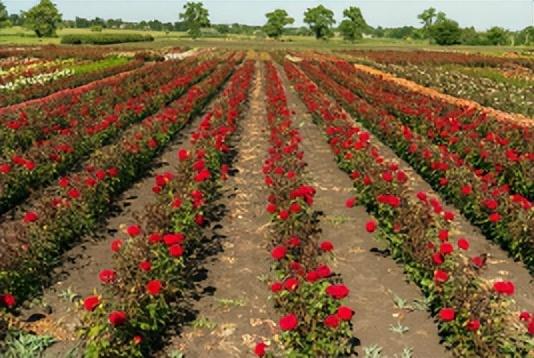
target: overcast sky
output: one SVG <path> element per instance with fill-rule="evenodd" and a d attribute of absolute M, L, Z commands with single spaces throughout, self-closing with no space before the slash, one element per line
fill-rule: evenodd
<path fill-rule="evenodd" d="M 322 4 L 334 11 L 338 22 L 341 18 L 343 9 L 349 6 L 359 6 L 367 22 L 372 26 L 394 27 L 408 25 L 420 26 L 416 17 L 422 10 L 431 6 L 446 13 L 449 17 L 459 22 L 461 26 L 473 26 L 481 31 L 495 25 L 515 30 L 534 24 L 534 0 L 372 0 L 356 1 L 334 0 L 217 0 L 202 1 L 208 9 L 212 23 L 232 23 L 236 22 L 254 25 L 262 25 L 265 21 L 264 14 L 276 8 L 284 8 L 296 20 L 295 25 L 302 25 L 303 12 L 308 8 Z M 178 22 L 178 14 L 186 1 L 172 0 L 54 0 L 65 19 L 72 19 L 76 16 L 88 18 L 100 17 L 105 18 L 121 18 L 127 21 L 135 21 L 157 19 L 163 22 Z M 11 13 L 27 9 L 37 3 L 39 0 L 2 0 Z"/>

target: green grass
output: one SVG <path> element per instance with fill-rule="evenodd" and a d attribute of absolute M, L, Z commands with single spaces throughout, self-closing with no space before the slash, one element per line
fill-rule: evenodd
<path fill-rule="evenodd" d="M 168 32 L 110 29 L 105 29 L 100 33 L 131 33 L 150 34 L 155 38 L 155 42 L 147 42 L 120 44 L 119 47 L 146 48 L 158 48 L 170 46 L 191 47 L 221 47 L 233 49 L 253 49 L 261 51 L 266 51 L 279 49 L 338 50 L 360 49 L 393 50 L 400 50 L 423 49 L 448 51 L 481 52 L 488 54 L 499 55 L 509 52 L 521 53 L 525 51 L 533 51 L 533 47 L 481 46 L 465 46 L 461 45 L 444 47 L 430 44 L 426 41 L 416 40 L 376 39 L 364 39 L 355 43 L 346 42 L 338 36 L 326 41 L 316 39 L 312 37 L 296 36 L 285 36 L 279 41 L 252 36 L 240 35 L 230 35 L 226 37 L 205 37 L 193 40 L 184 32 Z M 88 29 L 61 29 L 57 31 L 57 38 L 38 38 L 29 30 L 19 27 L 11 28 L 0 29 L 0 45 L 28 45 L 59 44 L 61 36 L 69 34 L 95 34 Z"/>

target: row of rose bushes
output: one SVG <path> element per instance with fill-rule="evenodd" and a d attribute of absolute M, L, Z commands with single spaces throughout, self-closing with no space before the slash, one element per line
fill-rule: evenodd
<path fill-rule="evenodd" d="M 84 63 L 73 58 L 67 59 L 61 59 L 48 61 L 41 59 L 33 59 L 22 59 L 16 62 L 6 62 L 0 61 L 0 87 L 21 78 L 27 78 L 36 76 L 40 74 L 48 73 L 52 73 L 74 64 L 75 63 Z"/>
<path fill-rule="evenodd" d="M 90 122 L 98 120 L 98 116 L 102 116 L 113 112 L 116 105 L 123 102 L 141 92 L 143 88 L 135 84 L 140 81 L 151 76 L 156 77 L 155 71 L 158 67 L 154 64 L 130 71 L 126 71 L 90 83 L 76 88 L 70 88 L 58 91 L 51 95 L 40 99 L 28 101 L 8 107 L 0 108 L 0 138 L 2 142 L 0 153 L 8 154 L 12 151 L 25 149 L 35 141 L 41 141 L 58 134 L 69 134 L 70 130 L 85 121 Z"/>
<path fill-rule="evenodd" d="M 444 210 L 440 200 L 424 192 L 415 193 L 409 189 L 408 177 L 396 162 L 386 160 L 377 147 L 371 143 L 370 133 L 358 127 L 337 103 L 333 101 L 293 63 L 286 61 L 284 65 L 290 79 L 318 125 L 323 129 L 340 168 L 354 179 L 357 203 L 365 206 L 377 219 L 378 223 L 371 221 L 365 226 L 370 233 L 378 229 L 378 236 L 388 244 L 393 257 L 403 264 L 408 275 L 421 289 L 428 300 L 431 312 L 436 317 L 440 333 L 455 355 L 463 357 L 528 356 L 534 348 L 534 318 L 532 313 L 524 312 L 519 315 L 514 311 L 513 302 L 510 298 L 514 293 L 515 287 L 512 282 L 498 280 L 491 282 L 481 278 L 481 272 L 486 264 L 483 256 L 468 256 L 470 242 L 464 237 L 453 238 L 449 230 L 454 221 L 454 214 Z"/>
<path fill-rule="evenodd" d="M 449 150 L 468 162 L 478 169 L 481 177 L 485 177 L 494 182 L 508 184 L 511 190 L 530 199 L 534 198 L 534 183 L 531 179 L 534 175 L 534 131 L 532 127 L 521 124 L 496 120 L 484 111 L 478 111 L 473 108 L 453 105 L 392 83 L 356 70 L 344 61 L 343 68 L 353 68 L 353 74 L 361 79 L 368 89 L 360 94 L 373 103 L 389 110 L 413 130 L 428 137 L 435 144 L 445 146 Z M 522 98 L 519 102 L 534 104 L 532 95 L 530 99 Z"/>
<path fill-rule="evenodd" d="M 380 222 L 371 221 L 365 226 L 370 233 L 378 229 L 378 236 L 388 243 L 393 257 L 402 263 L 410 278 L 419 285 L 429 302 L 432 314 L 438 319 L 439 332 L 455 354 L 462 357 L 473 356 L 483 357 L 498 356 L 526 356 L 534 347 L 531 335 L 534 334 L 534 315 L 524 311 L 519 315 L 513 311 L 513 301 L 508 297 L 513 295 L 515 288 L 513 282 L 497 280 L 491 283 L 480 276 L 486 262 L 483 256 L 468 256 L 469 241 L 464 237 L 453 238 L 449 231 L 454 221 L 454 214 L 445 210 L 437 198 L 422 192 L 415 193 L 409 189 L 407 174 L 399 168 L 398 163 L 386 160 L 375 145 L 371 144 L 371 134 L 357 126 L 338 104 L 334 102 L 294 64 L 286 61 L 285 68 L 290 79 L 319 126 L 324 130 L 340 168 L 347 172 L 353 180 L 357 195 L 357 202 L 364 205 Z"/>
<path fill-rule="evenodd" d="M 495 56 L 471 53 L 436 51 L 404 51 L 382 50 L 351 50 L 349 51 L 341 51 L 340 53 L 346 54 L 354 56 L 367 58 L 373 61 L 386 64 L 397 64 L 402 65 L 413 64 L 417 65 L 422 64 L 436 65 L 453 64 L 460 64 L 465 66 L 482 67 L 497 67 L 506 65 L 510 63 L 515 63 L 530 68 L 534 68 L 534 61 L 526 58 L 514 58 L 499 56 Z"/>
<path fill-rule="evenodd" d="M 269 347 L 263 342 L 256 344 L 255 353 L 259 356 L 284 356 L 329 357 L 346 356 L 352 352 L 352 309 L 342 304 L 342 299 L 349 294 L 348 288 L 342 284 L 341 277 L 333 273 L 325 263 L 324 254 L 328 255 L 333 249 L 332 243 L 328 241 L 320 242 L 318 222 L 313 206 L 315 189 L 306 182 L 304 154 L 299 147 L 301 139 L 298 129 L 292 122 L 283 85 L 277 69 L 272 62 L 265 62 L 265 81 L 267 116 L 270 144 L 268 156 L 263 165 L 264 181 L 269 190 L 268 203 L 266 209 L 272 216 L 270 243 L 273 262 L 271 270 L 272 276 L 270 286 L 275 307 L 283 314 L 279 321 L 281 332 L 279 338 L 280 347 Z"/>
<path fill-rule="evenodd" d="M 458 106 L 399 85 L 375 75 L 364 73 L 345 61 L 337 61 L 333 63 L 326 62 L 329 72 L 335 72 L 336 78 L 360 96 L 379 108 L 396 116 L 412 130 L 427 138 L 434 144 L 444 146 L 447 150 L 473 165 L 479 172 L 480 176 L 493 183 L 507 183 L 512 191 L 532 199 L 534 192 L 534 183 L 531 179 L 534 175 L 534 132 L 532 128 L 519 124 L 495 120 L 486 113 L 467 106 Z"/>
<path fill-rule="evenodd" d="M 150 166 L 153 159 L 207 102 L 218 90 L 232 72 L 234 64 L 243 57 L 228 56 L 208 77 L 192 87 L 181 97 L 160 110 L 157 114 L 146 118 L 140 123 L 133 126 L 124 133 L 119 141 L 96 152 L 83 164 L 83 170 L 61 178 L 56 185 L 49 187 L 22 217 L 2 223 L 3 249 L 0 255 L 0 291 L 9 295 L 10 299 L 21 301 L 39 292 L 41 286 L 46 283 L 51 268 L 56 265 L 62 252 L 77 241 L 79 237 L 96 229 L 109 212 L 111 204 L 119 194 L 134 184 L 137 179 L 145 173 Z M 3 305 L 14 309 L 15 303 Z"/>
<path fill-rule="evenodd" d="M 38 141 L 25 150 L 13 151 L 0 158 L 0 214 L 13 207 L 26 198 L 32 190 L 49 183 L 60 175 L 66 173 L 86 156 L 120 135 L 131 125 L 154 113 L 161 107 L 177 98 L 192 85 L 207 75 L 215 68 L 217 61 L 210 60 L 199 63 L 195 58 L 182 63 L 168 62 L 156 65 L 130 81 L 126 79 L 114 92 L 114 97 L 109 102 L 103 97 L 94 98 L 93 115 L 88 115 L 70 123 L 70 127 L 47 139 Z"/>
<path fill-rule="evenodd" d="M 310 75 L 323 86 L 355 116 L 415 169 L 430 183 L 432 187 L 458 208 L 472 223 L 480 228 L 486 237 L 498 243 L 516 259 L 522 260 L 530 271 L 534 271 L 534 208 L 529 200 L 518 194 L 511 194 L 508 185 L 501 185 L 491 180 L 491 176 L 480 176 L 480 172 L 455 154 L 450 152 L 443 146 L 435 145 L 430 139 L 411 130 L 398 117 L 388 114 L 385 109 L 372 105 L 349 90 L 360 84 L 336 70 L 330 64 L 324 63 L 321 68 L 305 62 L 303 66 Z M 339 83 L 346 84 L 349 88 L 343 86 Z M 323 72 L 324 68 L 328 73 Z"/>
<path fill-rule="evenodd" d="M 421 66 L 409 65 L 405 66 L 389 65 L 376 65 L 375 67 L 413 81 L 421 85 L 439 89 L 440 91 L 451 95 L 469 99 L 477 102 L 484 106 L 492 107 L 503 111 L 523 114 L 530 117 L 534 117 L 534 94 L 532 90 L 532 81 L 507 78 L 496 69 L 487 69 L 476 71 L 469 68 L 444 66 L 437 67 L 431 66 Z"/>
<path fill-rule="evenodd" d="M 247 106 L 248 95 L 255 67 L 253 60 L 248 60 L 232 75 L 226 88 L 217 98 L 210 111 L 203 116 L 196 130 L 191 134 L 189 150 L 181 149 L 177 152 L 178 163 L 172 172 L 167 172 L 156 175 L 153 190 L 156 200 L 146 206 L 142 217 L 138 223 L 127 227 L 125 239 L 117 238 L 110 244 L 113 252 L 113 269 L 104 269 L 98 274 L 103 286 L 99 293 L 86 297 L 83 302 L 83 323 L 82 336 L 85 342 L 85 357 L 140 357 L 149 355 L 154 348 L 158 346 L 168 324 L 180 318 L 181 304 L 191 281 L 191 273 L 198 264 L 196 257 L 203 248 L 203 228 L 209 218 L 221 181 L 226 178 L 231 157 L 230 140 L 238 128 L 238 122 Z"/>
<path fill-rule="evenodd" d="M 144 62 L 136 59 L 123 64 L 116 65 L 110 62 L 110 66 L 104 67 L 94 71 L 77 74 L 75 73 L 71 75 L 42 83 L 37 83 L 17 89 L 16 91 L 2 91 L 2 96 L 0 96 L 0 107 L 4 107 L 37 98 L 46 96 L 58 91 L 79 86 L 110 76 L 142 66 Z"/>
<path fill-rule="evenodd" d="M 27 46 L 19 45 L 15 47 L 11 46 L 0 48 L 0 61 L 8 60 L 11 58 L 30 57 L 51 60 L 66 58 L 76 58 L 94 60 L 103 58 L 114 52 L 119 52 L 124 51 L 124 48 L 118 47 L 99 47 L 91 46 L 77 47 L 69 46 L 47 45 L 38 46 L 30 45 Z"/>

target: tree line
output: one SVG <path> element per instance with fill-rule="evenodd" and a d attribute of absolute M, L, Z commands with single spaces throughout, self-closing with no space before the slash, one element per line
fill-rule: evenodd
<path fill-rule="evenodd" d="M 38 37 L 53 36 L 59 26 L 74 28 L 88 28 L 94 31 L 100 31 L 105 28 L 112 28 L 159 31 L 168 32 L 175 31 L 188 33 L 192 38 L 197 38 L 206 33 L 210 36 L 225 36 L 229 34 L 257 35 L 280 39 L 283 35 L 310 36 L 325 40 L 338 34 L 348 41 L 357 41 L 365 35 L 370 37 L 402 39 L 425 40 L 441 45 L 465 44 L 470 45 L 529 45 L 534 43 L 534 27 L 530 26 L 520 31 L 509 31 L 500 27 L 493 27 L 486 31 L 476 31 L 473 27 L 461 28 L 458 23 L 432 7 L 423 11 L 418 17 L 422 26 L 418 28 L 411 26 L 393 28 L 373 27 L 367 24 L 360 9 L 354 6 L 349 7 L 343 11 L 343 18 L 337 27 L 333 11 L 321 5 L 307 9 L 303 15 L 303 22 L 308 26 L 290 27 L 295 21 L 284 9 L 276 9 L 265 14 L 266 22 L 264 26 L 255 26 L 239 24 L 211 24 L 208 11 L 201 2 L 189 2 L 185 4 L 177 22 L 162 22 L 158 20 L 128 22 L 121 19 L 104 19 L 97 17 L 93 19 L 77 17 L 73 20 L 63 20 L 56 6 L 49 0 L 42 0 L 35 6 L 20 14 L 8 14 L 5 7 L 0 0 L 0 26 L 24 26 L 33 30 Z"/>

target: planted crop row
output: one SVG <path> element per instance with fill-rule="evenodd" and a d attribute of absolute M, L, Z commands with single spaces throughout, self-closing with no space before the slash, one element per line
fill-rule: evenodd
<path fill-rule="evenodd" d="M 84 298 L 84 327 L 82 336 L 86 338 L 85 357 L 136 357 L 147 356 L 161 341 L 161 337 L 169 323 L 180 317 L 180 303 L 190 283 L 190 274 L 198 263 L 195 257 L 203 248 L 203 227 L 215 200 L 220 183 L 227 175 L 230 145 L 229 141 L 238 128 L 238 123 L 247 105 L 248 94 L 254 71 L 254 62 L 249 60 L 232 75 L 226 88 L 217 99 L 210 111 L 204 115 L 196 130 L 191 135 L 192 148 L 188 151 L 184 149 L 178 151 L 179 162 L 173 173 L 167 172 L 156 175 L 154 184 L 155 202 L 146 207 L 142 221 L 127 228 L 127 238 L 114 240 L 110 248 L 114 251 L 114 268 L 102 270 L 99 277 L 104 287 L 99 294 Z M 233 64 L 225 68 L 229 72 Z"/>
<path fill-rule="evenodd" d="M 347 62 L 339 61 L 334 64 L 325 61 L 325 71 L 335 79 L 375 106 L 394 115 L 413 131 L 427 138 L 431 142 L 441 147 L 469 163 L 479 172 L 479 176 L 495 184 L 508 184 L 512 192 L 532 197 L 534 190 L 534 169 L 532 165 L 534 161 L 534 133 L 531 128 L 496 120 L 488 115 L 473 108 L 456 106 L 394 84 L 388 81 L 358 70 Z"/>
<path fill-rule="evenodd" d="M 97 152 L 84 164 L 84 170 L 61 179 L 56 186 L 50 187 L 22 217 L 12 221 L 3 223 L 1 229 L 4 236 L 4 248 L 0 265 L 0 292 L 5 292 L 19 301 L 23 300 L 39 291 L 40 286 L 46 279 L 50 268 L 57 264 L 58 258 L 65 248 L 71 245 L 82 235 L 96 229 L 110 209 L 110 204 L 118 194 L 131 186 L 149 167 L 152 160 L 158 153 L 191 118 L 197 113 L 224 82 L 241 57 L 231 56 L 205 79 L 191 88 L 180 98 L 128 130 L 123 134 L 120 141 Z"/>
<path fill-rule="evenodd" d="M 454 214 L 444 210 L 438 199 L 423 192 L 413 193 L 407 186 L 408 177 L 395 162 L 386 161 L 378 148 L 371 144 L 371 135 L 354 124 L 338 104 L 334 102 L 294 64 L 286 61 L 284 65 L 290 79 L 319 126 L 323 129 L 340 168 L 347 172 L 353 180 L 358 202 L 377 217 L 378 223 L 370 221 L 366 227 L 369 232 L 378 231 L 378 236 L 388 244 L 394 258 L 403 264 L 408 275 L 421 289 L 427 298 L 433 315 L 437 318 L 440 333 L 455 355 L 463 357 L 472 356 L 488 357 L 499 356 L 527 356 L 533 348 L 534 321 L 529 313 L 516 314 L 512 306 L 513 302 L 510 298 L 515 292 L 514 283 L 507 281 L 485 281 L 479 273 L 484 269 L 485 261 L 483 257 L 467 255 L 470 241 L 461 237 L 453 238 L 449 230 L 454 220 Z M 364 113 L 371 108 L 361 106 L 360 112 Z M 320 85 L 328 88 L 321 80 Z"/>
<path fill-rule="evenodd" d="M 270 146 L 268 150 L 269 154 L 263 166 L 265 181 L 270 193 L 268 199 L 267 210 L 272 216 L 270 243 L 273 262 L 271 270 L 272 274 L 271 291 L 275 306 L 282 315 L 279 321 L 281 332 L 279 339 L 279 346 L 267 349 L 269 356 L 321 357 L 335 357 L 349 355 L 352 351 L 352 309 L 342 304 L 342 299 L 349 295 L 349 289 L 343 284 L 340 276 L 334 274 L 324 262 L 324 256 L 332 252 L 334 246 L 328 241 L 319 242 L 320 237 L 317 218 L 313 208 L 315 189 L 307 183 L 304 171 L 306 164 L 303 158 L 304 154 L 299 147 L 301 140 L 299 132 L 292 122 L 290 110 L 287 105 L 286 95 L 278 71 L 272 62 L 265 62 L 265 86 Z M 261 342 L 256 347 L 256 355 L 263 356 L 266 350 L 265 343 Z"/>
<path fill-rule="evenodd" d="M 169 62 L 156 66 L 135 81 L 125 81 L 127 86 L 121 86 L 115 91 L 116 95 L 111 103 L 102 103 L 107 100 L 102 97 L 94 100 L 95 107 L 100 107 L 100 111 L 93 110 L 94 116 L 82 117 L 71 123 L 69 129 L 65 128 L 57 135 L 53 135 L 49 139 L 36 142 L 26 150 L 13 152 L 0 163 L 0 214 L 13 207 L 28 196 L 31 190 L 48 183 L 58 176 L 67 172 L 84 157 L 119 135 L 131 125 L 154 113 L 163 105 L 177 98 L 190 86 L 208 74 L 215 68 L 217 61 L 213 60 L 198 64 L 193 60 L 182 63 Z"/>
<path fill-rule="evenodd" d="M 484 106 L 492 107 L 503 111 L 523 114 L 530 117 L 534 117 L 534 95 L 532 91 L 533 81 L 508 78 L 495 69 L 474 69 L 455 66 L 442 67 L 422 66 L 400 66 L 390 65 L 388 66 L 377 66 L 381 69 L 425 86 L 436 88 L 445 93 L 462 98 L 467 98 L 477 102 Z"/>
<path fill-rule="evenodd" d="M 74 71 L 70 71 L 68 75 L 55 78 L 50 81 L 38 81 L 30 85 L 19 88 L 15 91 L 2 91 L 2 96 L 0 96 L 0 107 L 4 107 L 37 98 L 43 97 L 58 91 L 79 86 L 123 72 L 134 69 L 143 65 L 143 61 L 133 60 L 123 64 L 122 61 L 117 64 L 113 62 L 105 62 L 106 65 L 95 69 L 94 71 L 82 71 L 78 74 Z"/>
<path fill-rule="evenodd" d="M 338 83 L 316 66 L 303 64 L 303 68 L 319 83 L 323 86 L 356 117 L 399 155 L 409 163 L 430 183 L 432 187 L 458 208 L 474 225 L 479 226 L 486 237 L 498 243 L 509 252 L 514 258 L 522 260 L 531 272 L 534 267 L 534 210 L 530 201 L 521 195 L 511 195 L 507 185 L 501 185 L 492 180 L 492 176 L 481 176 L 480 172 L 443 146 L 434 145 L 430 139 L 413 131 L 393 115 L 388 115 L 385 109 L 371 105 L 363 99 L 355 95 L 352 91 Z M 350 84 L 350 79 L 341 80 L 340 74 L 336 73 L 332 78 Z"/>

